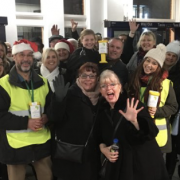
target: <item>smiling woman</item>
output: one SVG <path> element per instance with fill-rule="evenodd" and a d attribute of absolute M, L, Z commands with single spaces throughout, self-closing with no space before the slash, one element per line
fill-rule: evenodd
<path fill-rule="evenodd" d="M 159 179 L 167 180 L 169 179 L 166 170 L 163 158 L 159 148 L 155 140 L 158 130 L 147 111 L 144 107 L 143 104 L 134 98 L 127 99 L 126 93 L 120 93 L 122 88 L 120 81 L 116 74 L 110 70 L 106 70 L 101 73 L 100 78 L 100 91 L 104 99 L 101 105 L 101 109 L 98 116 L 99 128 L 97 128 L 99 144 L 100 150 L 107 160 L 105 176 L 100 179 L 103 180 L 111 180 L 109 179 L 118 180 L 161 180 Z M 113 143 L 113 138 L 117 138 L 119 141 L 119 152 L 111 151 L 111 146 Z"/>
<path fill-rule="evenodd" d="M 159 130 L 159 132 L 156 138 L 158 144 L 162 152 L 166 153 L 171 151 L 171 145 L 170 126 L 169 117 L 177 112 L 177 102 L 174 90 L 172 86 L 172 82 L 168 79 L 168 72 L 163 68 L 166 55 L 166 48 L 163 44 L 159 44 L 157 47 L 152 49 L 148 51 L 143 60 L 134 73 L 129 84 L 128 92 L 131 97 L 135 97 L 141 101 L 147 108 L 148 99 L 150 90 L 157 91 L 161 94 L 158 100 L 157 107 L 148 107 L 148 111 L 151 116 L 154 117 L 154 121 Z"/>
<path fill-rule="evenodd" d="M 58 140 L 75 145 L 83 145 L 87 144 L 84 150 L 82 163 L 74 162 L 71 157 L 67 158 L 59 157 L 61 158 L 54 157 L 54 154 L 52 154 L 53 160 L 53 172 L 56 177 L 58 177 L 58 180 L 85 180 L 98 180 L 98 147 L 94 133 L 93 129 L 96 118 L 96 113 L 98 105 L 99 94 L 98 77 L 99 74 L 97 65 L 93 63 L 87 62 L 79 68 L 78 77 L 73 85 L 68 89 L 68 86 L 64 84 L 62 78 L 58 79 L 62 81 L 55 80 L 55 95 L 52 101 L 52 118 L 55 124 L 55 129 Z M 54 149 L 58 150 L 55 145 Z"/>
<path fill-rule="evenodd" d="M 50 85 L 52 91 L 54 92 L 53 79 L 54 81 L 56 76 L 57 77 L 61 71 L 59 71 L 59 63 L 60 63 L 58 59 L 58 55 L 56 51 L 52 48 L 47 48 L 43 53 L 42 60 L 42 64 L 40 68 L 40 75 L 41 73 L 43 77 L 47 78 Z"/>
<path fill-rule="evenodd" d="M 144 31 L 141 35 L 137 44 L 137 47 L 138 51 L 134 53 L 134 54 L 131 58 L 128 64 L 127 63 L 127 68 L 130 74 L 132 74 L 138 66 L 143 60 L 143 59 L 147 52 L 156 46 L 156 35 L 151 31 Z"/>
<path fill-rule="evenodd" d="M 100 91 L 103 97 L 105 97 L 105 98 L 109 103 L 112 109 L 113 107 L 114 109 L 114 106 L 119 97 L 121 90 L 121 85 L 119 79 L 116 74 L 115 74 L 110 71 L 105 71 L 101 74 L 100 85 Z"/>

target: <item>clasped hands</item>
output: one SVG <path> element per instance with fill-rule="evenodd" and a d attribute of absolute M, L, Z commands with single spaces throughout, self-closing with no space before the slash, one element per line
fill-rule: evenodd
<path fill-rule="evenodd" d="M 33 119 L 29 118 L 28 123 L 28 129 L 31 129 L 33 131 L 37 131 L 41 129 L 48 121 L 48 119 L 46 115 L 44 113 L 41 118 Z"/>

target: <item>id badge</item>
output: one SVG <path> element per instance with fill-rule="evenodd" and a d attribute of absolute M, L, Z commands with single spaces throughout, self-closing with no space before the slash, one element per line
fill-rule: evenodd
<path fill-rule="evenodd" d="M 34 119 L 41 118 L 41 107 L 39 102 L 31 102 L 30 105 L 30 110 L 31 118 Z"/>

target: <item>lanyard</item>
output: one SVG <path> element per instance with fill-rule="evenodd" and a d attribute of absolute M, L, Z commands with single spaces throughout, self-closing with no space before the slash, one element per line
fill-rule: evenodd
<path fill-rule="evenodd" d="M 31 81 L 31 92 L 29 86 L 26 82 L 25 80 L 25 83 L 27 88 L 30 96 L 31 97 L 31 101 L 34 102 L 34 92 L 32 80 Z"/>
<path fill-rule="evenodd" d="M 142 103 L 142 100 L 146 91 L 147 87 L 149 84 L 152 78 L 152 76 L 151 76 L 148 81 L 147 85 L 143 93 L 142 92 L 142 96 L 140 93 L 140 100 Z"/>

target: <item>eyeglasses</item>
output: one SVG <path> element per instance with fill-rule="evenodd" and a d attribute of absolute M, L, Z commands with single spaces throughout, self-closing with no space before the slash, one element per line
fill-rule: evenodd
<path fill-rule="evenodd" d="M 109 87 L 112 89 L 114 89 L 116 85 L 120 84 L 118 83 L 111 83 L 109 84 L 101 84 L 100 87 L 102 89 L 107 89 Z"/>
<path fill-rule="evenodd" d="M 79 76 L 83 79 L 87 79 L 88 76 L 89 78 L 90 79 L 95 79 L 96 77 L 97 76 L 92 74 L 88 75 L 86 74 L 82 74 Z"/>
<path fill-rule="evenodd" d="M 26 57 L 29 58 L 33 58 L 33 54 L 27 54 L 19 53 L 19 57 L 22 58 Z"/>

